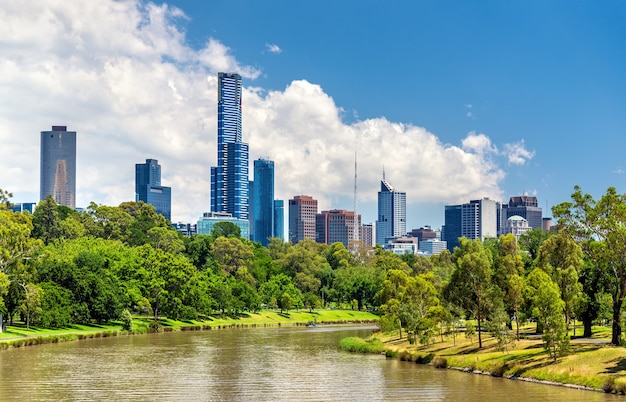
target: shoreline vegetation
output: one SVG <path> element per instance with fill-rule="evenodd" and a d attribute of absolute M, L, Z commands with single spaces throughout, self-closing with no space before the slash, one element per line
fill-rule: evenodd
<path fill-rule="evenodd" d="M 388 358 L 394 358 L 418 364 L 429 364 L 436 368 L 447 368 L 471 373 L 564 387 L 623 395 L 626 395 L 626 358 L 623 347 L 610 345 L 611 336 L 610 329 L 603 327 L 594 327 L 594 332 L 591 338 L 572 337 L 569 354 L 560 357 L 555 361 L 544 348 L 540 336 L 535 335 L 535 325 L 526 325 L 521 329 L 522 339 L 508 345 L 507 350 L 499 350 L 497 340 L 487 333 L 483 333 L 483 348 L 479 347 L 475 336 L 466 339 L 463 333 L 438 337 L 433 343 L 424 346 L 409 340 L 405 334 L 400 339 L 398 331 L 384 333 L 378 332 L 365 339 L 355 337 L 345 338 L 340 342 L 340 348 L 348 352 L 383 354 Z"/>
<path fill-rule="evenodd" d="M 258 313 L 244 313 L 237 316 L 218 315 L 207 317 L 203 320 L 192 320 L 180 321 L 161 318 L 155 326 L 152 317 L 142 316 L 134 316 L 132 322 L 132 329 L 124 331 L 122 322 L 113 322 L 109 324 L 73 325 L 65 328 L 47 329 L 31 327 L 27 329 L 25 325 L 8 326 L 6 330 L 0 334 L 0 351 L 13 348 L 37 345 L 50 344 L 87 339 L 162 332 L 216 330 L 232 328 L 250 328 L 292 326 L 303 326 L 313 322 L 320 325 L 341 324 L 354 324 L 375 323 L 379 317 L 371 313 L 359 311 L 345 310 L 321 310 L 310 311 L 306 310 L 284 312 L 269 310 L 263 310 Z"/>

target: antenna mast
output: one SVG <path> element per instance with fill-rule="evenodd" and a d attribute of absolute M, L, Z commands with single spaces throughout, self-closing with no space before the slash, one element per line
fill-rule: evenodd
<path fill-rule="evenodd" d="M 354 175 L 354 217 L 353 222 L 354 226 L 353 231 L 353 237 L 354 241 L 359 241 L 359 227 L 358 223 L 357 202 L 357 153 L 355 149 L 355 154 Z"/>

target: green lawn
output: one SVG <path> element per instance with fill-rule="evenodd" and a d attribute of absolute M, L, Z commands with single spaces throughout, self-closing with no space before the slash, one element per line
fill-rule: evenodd
<path fill-rule="evenodd" d="M 283 312 L 272 310 L 264 310 L 258 313 L 245 313 L 235 317 L 217 315 L 206 317 L 202 320 L 178 321 L 168 319 L 164 317 L 159 320 L 161 330 L 166 331 L 215 329 L 237 327 L 256 327 L 286 325 L 304 325 L 310 322 L 314 322 L 321 325 L 328 324 L 374 322 L 379 318 L 375 315 L 367 312 L 344 310 L 329 310 L 310 311 L 306 310 Z M 43 343 L 50 343 L 87 338 L 115 336 L 130 333 L 127 331 L 122 331 L 122 322 L 114 322 L 104 325 L 73 325 L 67 328 L 45 329 L 34 327 L 27 329 L 25 325 L 19 322 L 12 326 L 8 326 L 6 331 L 0 333 L 0 350 L 13 346 L 19 347 Z M 132 333 L 146 333 L 153 317 L 140 316 L 134 316 Z"/>

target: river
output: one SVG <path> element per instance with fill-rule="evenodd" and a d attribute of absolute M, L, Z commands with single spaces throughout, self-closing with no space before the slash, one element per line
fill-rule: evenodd
<path fill-rule="evenodd" d="M 339 339 L 349 336 L 365 336 L 371 333 L 373 327 L 335 326 L 320 326 L 315 328 L 295 327 L 253 329 L 234 329 L 126 336 L 11 349 L 0 352 L 0 401 L 112 400 L 119 401 L 464 401 L 509 401 L 513 400 L 566 401 L 615 401 L 624 399 L 612 395 L 530 383 L 440 369 L 373 355 L 352 354 L 338 350 Z"/>

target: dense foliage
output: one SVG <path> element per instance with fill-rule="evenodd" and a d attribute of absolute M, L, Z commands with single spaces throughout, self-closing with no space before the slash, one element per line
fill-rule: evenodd
<path fill-rule="evenodd" d="M 198 319 L 217 314 L 234 315 L 269 308 L 283 311 L 338 306 L 379 312 L 382 330 L 396 330 L 411 341 L 428 344 L 445 332 L 455 335 L 463 327 L 468 337 L 475 333 L 482 348 L 482 332 L 491 332 L 502 349 L 519 336 L 520 321 L 536 319 L 538 333 L 543 334 L 545 347 L 554 357 L 568 350 L 567 330 L 575 317 L 584 322 L 584 336 L 589 336 L 592 323 L 613 320 L 614 343 L 621 342 L 621 303 L 626 287 L 624 255 L 622 208 L 626 211 L 626 198 L 610 192 L 597 203 L 577 189 L 572 203 L 564 203 L 554 209 L 560 225 L 558 232 L 530 231 L 517 240 L 512 234 L 482 241 L 462 238 L 452 254 L 446 251 L 432 257 L 399 255 L 354 243 L 349 250 L 340 243 L 325 245 L 306 240 L 294 245 L 272 238 L 267 248 L 240 237 L 238 229 L 230 224 L 219 224 L 211 235 L 181 236 L 151 205 L 127 201 L 116 207 L 92 204 L 82 213 L 57 205 L 51 197 L 40 202 L 34 214 L 11 212 L 10 195 L 0 189 L 0 312 L 10 324 L 18 316 L 27 326 L 62 327 L 74 323 L 102 323 L 118 319 L 128 328 L 132 327 L 131 313 L 155 318 Z"/>

